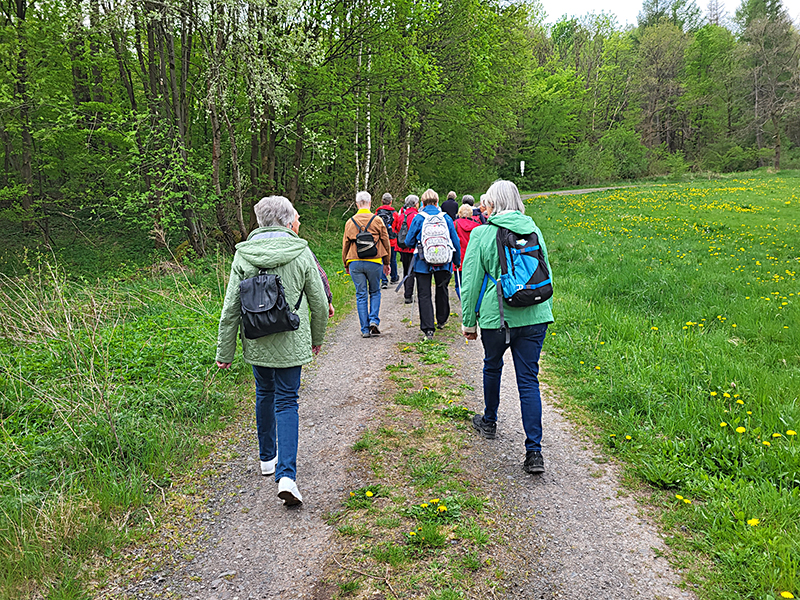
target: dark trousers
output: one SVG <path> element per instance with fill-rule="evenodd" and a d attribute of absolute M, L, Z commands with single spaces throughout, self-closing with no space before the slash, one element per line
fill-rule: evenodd
<path fill-rule="evenodd" d="M 448 289 L 448 284 L 451 275 L 448 270 L 439 270 L 432 273 L 414 273 L 417 281 L 420 322 L 420 329 L 424 332 L 435 330 L 434 317 L 434 309 L 432 299 L 431 284 L 432 278 L 435 283 L 435 310 L 436 322 L 441 328 L 446 323 L 450 313 L 450 307 Z"/>
<path fill-rule="evenodd" d="M 409 300 L 413 298 L 415 275 L 411 272 L 410 267 L 414 254 L 409 252 L 400 252 L 399 255 L 400 255 L 403 268 L 403 277 L 406 278 L 404 284 L 404 297 Z"/>

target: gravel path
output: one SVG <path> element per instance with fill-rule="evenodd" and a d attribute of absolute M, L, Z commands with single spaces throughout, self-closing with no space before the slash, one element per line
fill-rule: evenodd
<path fill-rule="evenodd" d="M 311 598 L 325 564 L 335 549 L 325 515 L 340 508 L 345 491 L 359 486 L 359 474 L 348 474 L 351 446 L 383 404 L 381 393 L 386 364 L 398 362 L 397 343 L 419 339 L 419 331 L 399 322 L 417 307 L 402 304 L 402 294 L 383 292 L 381 338 L 361 339 L 355 310 L 329 335 L 321 355 L 304 371 L 300 400 L 300 443 L 298 461 L 298 485 L 306 503 L 290 510 L 281 504 L 273 478 L 259 475 L 254 422 L 249 414 L 236 427 L 234 451 L 221 452 L 209 462 L 211 495 L 199 519 L 203 525 L 201 539 L 180 549 L 160 572 L 127 588 L 120 596 L 131 598 L 175 597 L 223 600 Z M 618 470 L 590 447 L 552 405 L 553 391 L 544 389 L 544 451 L 547 473 L 535 478 L 520 470 L 525 449 L 510 355 L 504 376 L 497 440 L 474 437 L 472 449 L 474 472 L 481 475 L 487 491 L 513 519 L 499 519 L 516 564 L 502 566 L 511 576 L 507 598 L 639 599 L 696 598 L 674 586 L 680 579 L 657 553 L 666 550 L 657 530 L 640 516 L 638 504 L 620 488 Z M 481 379 L 482 348 L 479 342 L 465 344 L 461 338 L 453 343 L 452 357 L 461 367 L 463 378 L 476 388 L 468 402 L 476 410 L 482 410 Z"/>

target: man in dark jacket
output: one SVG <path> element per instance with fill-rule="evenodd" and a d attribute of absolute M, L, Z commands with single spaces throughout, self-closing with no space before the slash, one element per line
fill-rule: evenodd
<path fill-rule="evenodd" d="M 450 191 L 448 194 L 447 200 L 444 201 L 441 206 L 441 210 L 450 216 L 451 220 L 455 221 L 457 214 L 458 208 L 458 204 L 456 200 L 456 194 L 454 191 Z"/>

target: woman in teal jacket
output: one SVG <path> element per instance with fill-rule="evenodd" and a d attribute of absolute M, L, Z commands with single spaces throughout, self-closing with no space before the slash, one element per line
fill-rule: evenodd
<path fill-rule="evenodd" d="M 500 279 L 501 269 L 496 238 L 499 226 L 520 235 L 537 234 L 548 271 L 552 274 L 542 233 L 531 218 L 527 216 L 518 189 L 512 181 L 495 181 L 486 193 L 490 214 L 487 224 L 473 229 L 463 263 L 462 298 L 462 331 L 467 339 L 477 340 L 477 325 L 481 327 L 481 339 L 485 354 L 483 376 L 484 398 L 484 415 L 476 414 L 473 418 L 473 427 L 487 439 L 495 439 L 503 356 L 507 348 L 511 348 L 520 399 L 523 425 L 526 435 L 526 456 L 523 468 L 530 473 L 543 473 L 544 469 L 541 447 L 542 430 L 541 419 L 542 410 L 538 376 L 540 355 L 548 324 L 553 322 L 552 299 L 527 307 L 512 307 L 504 303 L 504 319 L 509 331 L 508 337 L 500 316 L 500 308 L 495 284 L 489 279 L 477 314 L 478 304 L 486 273 L 496 280 Z"/>
<path fill-rule="evenodd" d="M 293 308 L 301 297 L 297 313 L 301 319 L 298 330 L 271 334 L 255 339 L 247 339 L 242 332 L 241 338 L 244 361 L 252 365 L 256 384 L 256 418 L 262 475 L 275 475 L 279 495 L 286 505 L 300 504 L 303 500 L 296 484 L 296 461 L 298 441 L 298 400 L 302 365 L 310 363 L 323 344 L 329 309 L 329 305 L 315 259 L 306 241 L 298 237 L 299 216 L 289 200 L 281 196 L 262 198 L 254 208 L 259 227 L 250 234 L 247 241 L 237 244 L 219 325 L 216 361 L 219 368 L 229 368 L 236 350 L 236 339 L 241 326 L 240 281 L 257 275 L 261 268 L 280 276 L 288 305 Z"/>

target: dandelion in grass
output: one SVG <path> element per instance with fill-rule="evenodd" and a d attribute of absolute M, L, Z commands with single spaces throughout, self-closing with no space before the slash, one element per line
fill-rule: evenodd
<path fill-rule="evenodd" d="M 752 415 L 752 411 L 746 411 L 746 414 L 751 415 Z"/>
<path fill-rule="evenodd" d="M 709 395 L 713 397 L 717 395 L 717 392 L 713 391 L 711 391 Z"/>
<path fill-rule="evenodd" d="M 434 498 L 436 499 L 431 499 L 430 502 L 432 504 L 438 504 L 440 500 L 439 498 Z"/>
<path fill-rule="evenodd" d="M 373 492 L 369 491 L 366 491 L 365 495 L 367 496 L 365 497 L 371 497 L 373 496 Z"/>
<path fill-rule="evenodd" d="M 728 392 L 724 392 L 722 397 L 729 398 L 731 397 L 729 393 Z"/>
<path fill-rule="evenodd" d="M 423 508 L 426 508 L 430 505 L 427 503 L 423 503 L 419 505 Z"/>
<path fill-rule="evenodd" d="M 796 597 L 790 592 L 786 591 L 782 591 L 779 595 L 783 598 L 791 599 Z"/>
<path fill-rule="evenodd" d="M 611 438 L 615 438 L 616 436 L 616 434 L 610 434 L 609 437 Z"/>
<path fill-rule="evenodd" d="M 625 438 L 627 440 L 631 440 L 632 438 L 632 436 L 628 435 L 626 435 Z"/>
<path fill-rule="evenodd" d="M 740 399 L 736 401 L 736 403 L 742 405 L 744 404 L 743 400 Z"/>
<path fill-rule="evenodd" d="M 766 441 L 762 441 L 762 444 L 765 446 L 771 446 L 771 444 L 770 442 L 765 440 Z"/>
<path fill-rule="evenodd" d="M 601 367 L 599 366 L 595 366 L 595 367 L 596 370 L 600 370 Z"/>
<path fill-rule="evenodd" d="M 417 535 L 415 531 L 411 531 L 407 534 L 410 536 L 415 536 Z"/>
<path fill-rule="evenodd" d="M 650 328 L 652 329 L 650 330 L 657 331 L 658 331 L 658 327 L 654 326 Z"/>
<path fill-rule="evenodd" d="M 720 427 L 726 427 L 728 424 L 725 422 L 720 422 Z"/>
<path fill-rule="evenodd" d="M 779 438 L 783 436 L 781 435 L 783 434 L 775 432 L 777 433 L 773 433 L 772 436 L 774 438 Z"/>
<path fill-rule="evenodd" d="M 354 497 L 355 495 L 355 493 L 351 491 L 350 494 L 351 497 Z"/>
<path fill-rule="evenodd" d="M 787 430 L 786 433 L 786 435 L 791 436 L 795 436 L 796 434 L 797 433 L 793 430 Z"/>
<path fill-rule="evenodd" d="M 437 510 L 440 512 L 445 512 L 447 511 L 447 507 L 443 505 L 439 505 Z"/>
<path fill-rule="evenodd" d="M 679 500 L 683 500 L 685 498 L 681 495 L 677 494 L 676 493 L 675 498 Z"/>
<path fill-rule="evenodd" d="M 693 502 L 690 499 L 686 498 L 684 498 L 683 501 L 686 504 L 690 504 Z"/>
<path fill-rule="evenodd" d="M 746 432 L 746 428 L 741 426 L 736 428 L 736 432 L 741 434 L 745 432 Z"/>
<path fill-rule="evenodd" d="M 758 525 L 760 523 L 760 519 L 756 518 L 752 518 L 752 519 L 747 520 L 747 524 L 750 526 L 754 527 Z"/>

